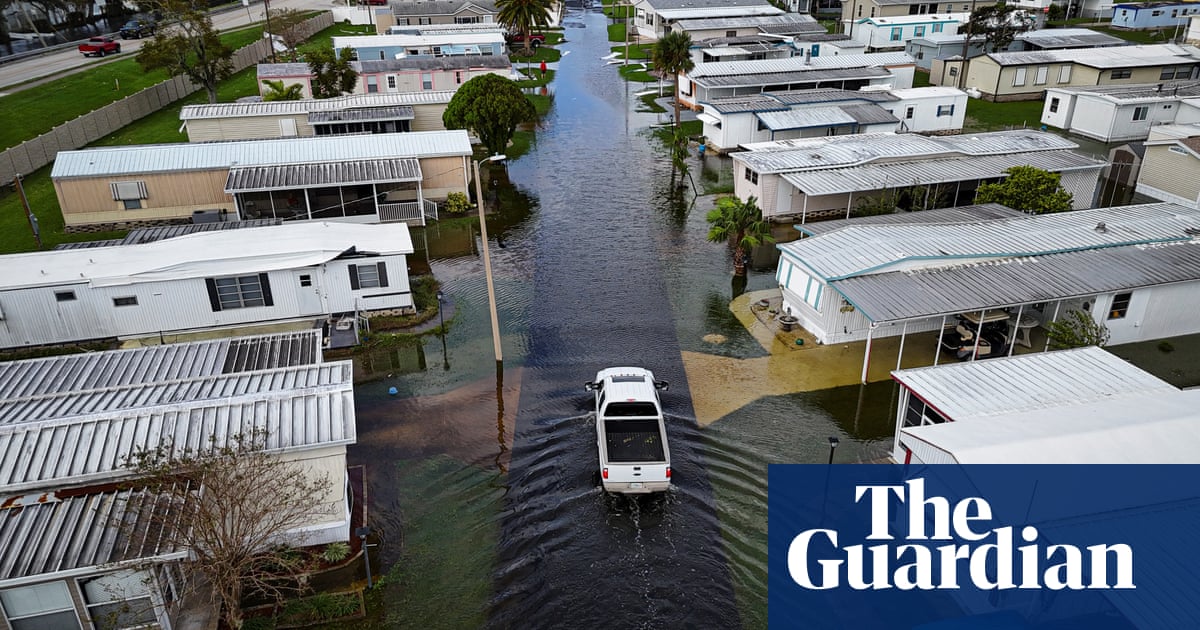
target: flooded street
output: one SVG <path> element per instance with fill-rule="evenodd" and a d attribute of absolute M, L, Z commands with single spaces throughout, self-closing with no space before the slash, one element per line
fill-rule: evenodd
<path fill-rule="evenodd" d="M 553 85 L 555 101 L 529 152 L 487 176 L 496 188 L 488 221 L 504 352 L 503 372 L 495 370 L 478 228 L 460 220 L 413 231 L 455 310 L 447 339 L 425 337 L 420 347 L 398 347 L 359 361 L 371 378 L 357 387 L 359 437 L 349 459 L 367 469 L 369 523 L 381 538 L 377 552 L 390 572 L 381 627 L 475 627 L 758 628 L 766 626 L 766 465 L 778 462 L 826 462 L 829 436 L 839 436 L 838 462 L 879 458 L 890 448 L 894 393 L 891 383 L 757 395 L 743 377 L 771 356 L 728 307 L 735 292 L 726 247 L 706 241 L 705 213 L 713 200 L 703 196 L 692 208 L 670 198 L 671 163 L 649 131 L 660 116 L 638 112 L 634 92 L 602 58 L 609 53 L 605 18 L 598 8 L 571 5 L 564 21 L 564 54 Z M 605 496 L 596 483 L 595 417 L 582 386 L 601 368 L 617 365 L 644 366 L 672 384 L 664 396 L 675 486 L 665 497 L 632 499 Z M 819 365 L 805 365 L 798 353 L 770 360 L 768 369 L 796 372 L 804 383 L 823 383 Z M 774 287 L 773 267 L 752 270 L 744 289 L 754 291 Z M 694 402 L 732 398 L 747 401 L 728 412 L 693 408 Z M 704 376 L 705 392 L 692 391 L 689 375 Z M 728 396 L 713 390 L 711 383 L 727 383 Z"/>

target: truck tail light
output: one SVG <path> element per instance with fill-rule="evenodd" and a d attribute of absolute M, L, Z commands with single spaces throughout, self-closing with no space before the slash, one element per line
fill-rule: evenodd
<path fill-rule="evenodd" d="M 671 469 L 669 465 L 667 468 L 666 466 L 666 478 L 669 479 L 671 478 Z"/>
<path fill-rule="evenodd" d="M 608 479 L 609 475 L 609 473 L 608 468 L 603 468 L 602 471 L 602 478 L 604 479 Z"/>

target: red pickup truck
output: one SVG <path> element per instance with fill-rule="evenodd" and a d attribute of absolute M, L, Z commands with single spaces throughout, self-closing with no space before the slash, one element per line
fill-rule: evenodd
<path fill-rule="evenodd" d="M 545 35 L 541 33 L 532 33 L 529 37 L 530 41 L 529 46 L 536 49 L 545 43 Z M 524 35 L 520 33 L 509 33 L 507 39 L 510 46 L 515 47 L 524 45 Z"/>
<path fill-rule="evenodd" d="M 78 51 L 85 56 L 95 56 L 102 57 L 111 53 L 119 53 L 121 49 L 120 43 L 109 37 L 92 37 L 86 42 L 78 46 Z"/>

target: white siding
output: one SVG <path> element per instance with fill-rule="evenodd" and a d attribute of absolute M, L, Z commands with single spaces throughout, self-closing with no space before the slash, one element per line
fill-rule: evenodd
<path fill-rule="evenodd" d="M 1133 291 L 1128 311 L 1125 318 L 1116 320 L 1107 319 L 1103 322 L 1109 329 L 1111 335 L 1109 343 L 1113 345 L 1196 333 L 1200 331 L 1200 320 L 1195 315 L 1200 309 L 1200 283 L 1191 282 L 1159 286 Z M 1097 299 L 1096 312 L 1103 313 L 1107 312 L 1112 302 L 1112 294 Z M 1099 311 L 1102 302 L 1105 310 Z"/>
<path fill-rule="evenodd" d="M 1061 174 L 1060 184 L 1065 190 L 1073 195 L 1073 209 L 1084 209 L 1093 207 L 1093 202 L 1097 192 L 1097 186 L 1101 169 L 1089 169 L 1085 171 L 1076 171 L 1066 172 Z"/>
<path fill-rule="evenodd" d="M 1059 91 L 1049 90 L 1045 99 L 1041 119 L 1042 124 L 1061 129 L 1067 129 L 1071 128 L 1076 101 L 1075 95 Z M 1050 111 L 1055 98 L 1057 101 L 1056 111 Z"/>

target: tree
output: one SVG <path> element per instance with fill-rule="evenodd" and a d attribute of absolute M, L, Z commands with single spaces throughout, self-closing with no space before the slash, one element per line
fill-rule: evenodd
<path fill-rule="evenodd" d="M 203 87 L 207 93 L 209 102 L 217 103 L 217 83 L 233 74 L 232 60 L 233 50 L 221 42 L 206 11 L 207 6 L 201 3 L 193 4 L 187 0 L 159 0 L 155 6 L 164 14 L 164 20 L 175 22 L 171 27 L 159 30 L 153 38 L 143 45 L 136 58 L 143 70 L 164 69 L 174 75 L 182 74 Z"/>
<path fill-rule="evenodd" d="M 316 47 L 306 50 L 305 56 L 312 74 L 311 84 L 313 99 L 334 98 L 353 91 L 357 84 L 359 74 L 353 68 L 351 60 L 353 52 L 349 47 L 344 48 L 340 53 L 336 52 L 330 44 L 322 47 Z"/>
<path fill-rule="evenodd" d="M 522 51 L 524 56 L 530 56 L 533 52 L 531 48 L 531 34 L 536 30 L 541 30 L 549 27 L 549 12 L 552 4 L 551 0 L 497 0 L 496 5 L 498 11 L 496 17 L 497 21 L 503 25 L 511 32 L 522 36 Z"/>
<path fill-rule="evenodd" d="M 710 226 L 706 239 L 710 242 L 728 242 L 733 251 L 734 275 L 739 276 L 746 276 L 747 250 L 766 242 L 775 242 L 770 233 L 770 225 L 763 218 L 754 196 L 750 196 L 744 201 L 734 196 L 727 196 L 718 200 L 716 207 L 707 214 L 706 219 Z"/>
<path fill-rule="evenodd" d="M 1022 9 L 1016 6 L 1010 6 L 1003 1 L 993 5 L 979 7 L 972 12 L 967 24 L 968 41 L 974 36 L 982 34 L 984 38 L 983 52 L 994 52 L 1007 48 L 1018 34 L 1031 30 L 1035 25 L 1035 21 Z"/>
<path fill-rule="evenodd" d="M 677 127 L 680 123 L 680 74 L 689 72 L 695 67 L 691 54 L 692 39 L 687 32 L 671 32 L 658 40 L 655 44 L 652 51 L 652 62 L 656 71 L 663 75 L 671 75 L 675 79 L 674 112 L 674 122 Z"/>
<path fill-rule="evenodd" d="M 297 48 L 306 39 L 301 25 L 309 19 L 308 15 L 296 9 L 288 8 L 281 10 L 272 10 L 268 9 L 269 21 L 273 35 L 277 36 L 287 49 L 284 57 L 289 61 L 295 61 L 298 57 Z"/>
<path fill-rule="evenodd" d="M 443 123 L 447 129 L 465 129 L 473 131 L 480 139 L 490 154 L 499 154 L 504 152 L 518 125 L 533 121 L 537 114 L 533 105 L 525 96 L 515 82 L 496 74 L 483 74 L 470 79 L 459 87 L 448 104 L 443 115 Z"/>
<path fill-rule="evenodd" d="M 1106 326 L 1098 322 L 1088 312 L 1077 310 L 1071 310 L 1061 319 L 1046 325 L 1047 334 L 1050 344 L 1050 348 L 1057 350 L 1093 346 L 1103 346 L 1107 344 L 1110 334 Z"/>
<path fill-rule="evenodd" d="M 264 80 L 261 82 L 267 86 L 267 93 L 263 95 L 263 101 L 288 101 L 301 100 L 303 96 L 303 85 L 298 83 L 286 84 L 281 80 Z"/>
<path fill-rule="evenodd" d="M 1073 195 L 1065 191 L 1060 184 L 1061 175 L 1030 166 L 1014 166 L 1005 170 L 1009 176 L 997 183 L 986 183 L 979 185 L 976 194 L 976 203 L 999 203 L 1011 208 L 1035 214 L 1044 214 L 1071 210 L 1073 206 Z"/>
<path fill-rule="evenodd" d="M 284 543 L 302 545 L 304 539 L 298 529 L 329 510 L 318 502 L 334 488 L 327 474 L 314 475 L 266 450 L 267 434 L 261 431 L 246 435 L 237 435 L 218 445 L 215 438 L 203 449 L 176 448 L 171 444 L 134 453 L 127 464 L 137 480 L 128 484 L 145 490 L 172 509 L 154 511 L 149 522 L 136 523 L 136 527 L 160 529 L 162 537 L 191 552 L 182 567 L 190 583 L 206 583 L 228 627 L 238 629 L 243 623 L 242 604 L 244 597 L 259 596 L 278 601 L 298 590 L 294 582 L 282 578 L 297 574 L 304 560 Z"/>

